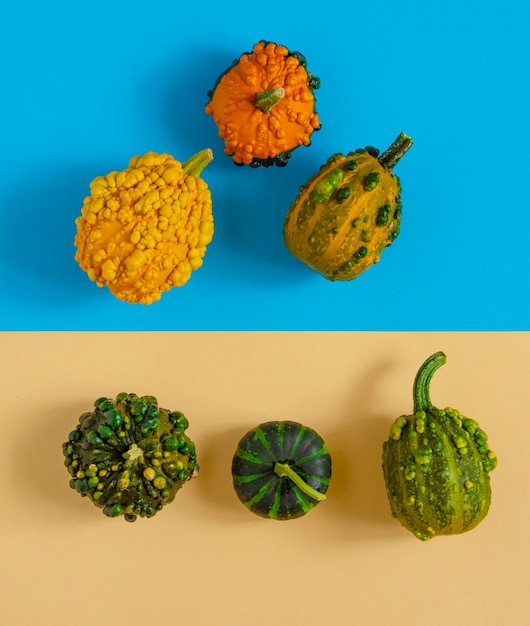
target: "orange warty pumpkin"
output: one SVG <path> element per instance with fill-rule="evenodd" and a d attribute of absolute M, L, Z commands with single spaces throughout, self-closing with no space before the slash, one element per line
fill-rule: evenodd
<path fill-rule="evenodd" d="M 305 57 L 299 53 L 289 51 L 285 46 L 263 41 L 254 45 L 253 52 L 244 54 L 227 70 L 220 76 L 213 90 L 208 93 L 210 99 L 205 109 L 207 114 L 212 116 L 218 128 L 219 136 L 225 140 L 225 153 L 231 156 L 234 162 L 239 165 L 247 164 L 254 167 L 275 165 L 284 166 L 295 148 L 309 145 L 313 131 L 320 129 L 320 122 L 315 107 L 314 90 L 319 87 L 320 80 L 307 71 Z"/>

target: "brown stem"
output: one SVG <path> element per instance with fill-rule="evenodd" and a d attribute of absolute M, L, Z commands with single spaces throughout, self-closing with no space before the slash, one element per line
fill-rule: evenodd
<path fill-rule="evenodd" d="M 390 171 L 413 144 L 412 138 L 401 132 L 400 134 L 388 149 L 384 153 L 380 155 L 378 159 L 381 165 Z"/>

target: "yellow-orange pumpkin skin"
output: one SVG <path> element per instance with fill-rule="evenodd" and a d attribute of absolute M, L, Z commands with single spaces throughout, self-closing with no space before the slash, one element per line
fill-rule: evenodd
<path fill-rule="evenodd" d="M 399 233 L 401 217 L 401 188 L 399 179 L 391 169 L 413 142 L 410 138 L 402 133 L 381 157 L 377 149 L 370 147 L 345 154 L 338 153 L 330 157 L 317 173 L 303 186 L 287 213 L 284 225 L 284 241 L 289 251 L 302 262 L 331 281 L 352 280 L 378 261 L 383 250 L 392 243 Z"/>
<path fill-rule="evenodd" d="M 320 128 L 320 122 L 315 106 L 314 90 L 319 87 L 321 81 L 306 70 L 306 58 L 298 52 L 290 52 L 285 46 L 265 41 L 261 41 L 254 45 L 252 52 L 243 54 L 221 75 L 208 95 L 210 99 L 205 108 L 206 113 L 212 116 L 217 126 L 219 135 L 225 141 L 225 153 L 231 156 L 236 165 L 264 166 L 285 166 L 293 150 L 300 146 L 310 146 L 312 133 Z"/>

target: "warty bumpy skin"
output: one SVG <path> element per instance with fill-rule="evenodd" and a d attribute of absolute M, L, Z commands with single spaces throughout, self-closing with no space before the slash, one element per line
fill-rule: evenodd
<path fill-rule="evenodd" d="M 77 248 L 75 258 L 91 280 L 101 287 L 106 286 L 116 298 L 131 303 L 152 304 L 160 299 L 162 294 L 173 287 L 181 287 L 190 279 L 192 272 L 202 266 L 207 246 L 213 238 L 214 230 L 211 193 L 200 174 L 213 157 L 211 149 L 205 149 L 184 163 L 177 161 L 170 155 L 151 152 L 131 158 L 127 169 L 95 178 L 90 185 L 90 195 L 85 198 L 81 214 L 76 220 L 77 232 L 74 243 Z"/>
<path fill-rule="evenodd" d="M 432 405 L 429 395 L 429 385 L 433 374 L 445 361 L 444 352 L 437 352 L 427 359 L 418 372 L 414 386 L 414 414 L 399 416 L 391 427 L 388 440 L 383 444 L 383 470 L 389 502 L 393 516 L 419 539 L 425 541 L 437 536 L 460 534 L 475 528 L 487 515 L 491 501 L 491 491 L 489 473 L 497 466 L 497 455 L 489 448 L 487 435 L 476 422 L 450 407 L 441 410 Z"/>
<path fill-rule="evenodd" d="M 69 486 L 102 510 L 107 517 L 122 517 L 130 523 L 140 517 L 152 517 L 173 500 L 182 486 L 197 475 L 199 470 L 195 445 L 185 432 L 189 425 L 187 418 L 180 412 L 167 410 L 158 406 L 157 399 L 152 396 L 138 396 L 134 394 L 121 393 L 114 399 L 103 397 L 95 401 L 93 410 L 83 413 L 76 427 L 69 435 L 63 446 L 66 467 L 71 477 Z"/>

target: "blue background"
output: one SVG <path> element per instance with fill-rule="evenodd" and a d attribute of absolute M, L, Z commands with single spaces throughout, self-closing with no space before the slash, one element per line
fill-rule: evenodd
<path fill-rule="evenodd" d="M 195 3 L 160 0 L 155 3 L 93 0 L 89 3 L 18 1 L 0 9 L 1 98 L 0 239 L 1 329 L 6 330 L 396 330 L 529 330 L 528 242 L 530 234 L 530 96 L 529 10 L 522 0 L 425 3 L 418 0 L 369 3 Z M 74 223 L 93 177 L 126 167 L 131 156 L 149 151 L 169 152 L 181 161 L 209 145 L 216 157 L 203 173 L 213 195 L 216 232 L 202 266 L 184 287 L 163 294 L 161 301 L 150 306 L 124 304 L 90 281 L 74 261 Z M 283 219 L 299 188 L 331 154 L 372 145 L 384 150 L 401 130 L 413 136 L 415 144 L 396 168 L 403 187 L 403 216 L 400 237 L 382 255 L 381 262 L 353 281 L 332 284 L 289 255 L 282 238 Z M 272 40 L 304 53 L 311 71 L 322 80 L 316 103 L 323 126 L 309 147 L 296 150 L 286 168 L 237 168 L 225 154 L 213 120 L 203 112 L 209 90 L 222 70 L 260 39 Z"/>

